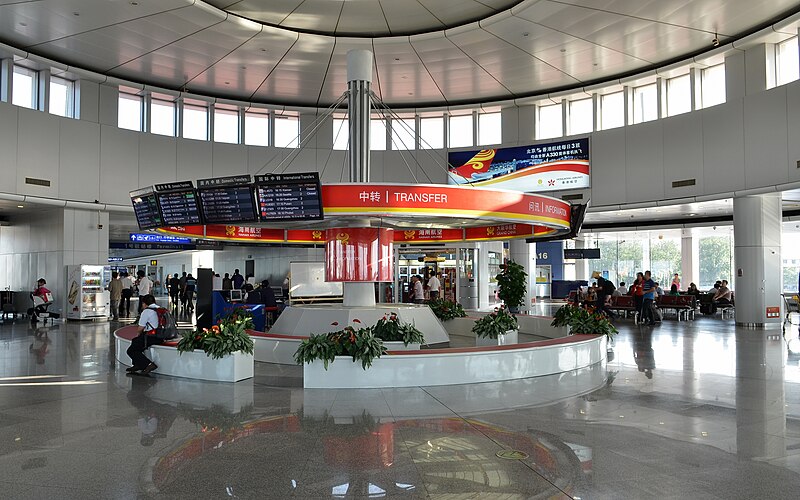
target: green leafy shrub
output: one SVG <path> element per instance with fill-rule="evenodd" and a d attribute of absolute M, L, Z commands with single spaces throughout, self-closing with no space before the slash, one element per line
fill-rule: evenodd
<path fill-rule="evenodd" d="M 523 266 L 511 260 L 509 260 L 505 265 L 501 266 L 502 271 L 495 277 L 498 287 L 498 295 L 508 308 L 517 308 L 523 305 L 527 289 L 526 279 L 527 275 Z"/>
<path fill-rule="evenodd" d="M 210 329 L 204 328 L 200 330 L 184 332 L 178 342 L 177 348 L 179 352 L 190 352 L 196 349 L 202 350 L 213 359 L 219 359 L 234 352 L 239 351 L 248 354 L 252 354 L 254 349 L 253 341 L 246 331 L 253 328 L 253 321 L 252 314 L 244 308 L 237 308 L 219 320 L 217 324 L 213 325 Z"/>
<path fill-rule="evenodd" d="M 447 321 L 456 318 L 467 317 L 463 307 L 460 303 L 451 301 L 444 299 L 435 299 L 428 302 L 429 307 L 431 308 L 437 318 L 442 321 Z"/>
<path fill-rule="evenodd" d="M 412 324 L 400 322 L 397 313 L 393 313 L 386 315 L 377 322 L 371 329 L 372 333 L 378 338 L 385 342 L 395 342 L 402 341 L 406 346 L 409 344 L 424 344 L 424 335 Z"/>
<path fill-rule="evenodd" d="M 297 364 L 310 363 L 316 360 L 321 360 L 326 370 L 329 364 L 333 362 L 337 356 L 351 356 L 354 362 L 361 362 L 362 368 L 366 370 L 371 366 L 373 360 L 388 352 L 380 339 L 375 336 L 370 328 L 356 328 L 349 326 L 343 329 L 324 334 L 314 335 L 301 342 L 294 356 Z M 339 326 L 335 321 L 331 326 Z M 353 321 L 359 323 L 359 319 Z"/>
<path fill-rule="evenodd" d="M 492 339 L 496 339 L 508 331 L 518 329 L 518 324 L 517 319 L 510 313 L 506 307 L 501 306 L 500 308 L 496 308 L 492 313 L 486 315 L 475 322 L 472 331 L 479 337 Z"/>
<path fill-rule="evenodd" d="M 593 308 L 586 308 L 575 306 L 570 304 L 566 304 L 557 310 L 551 323 L 551 326 L 558 327 L 568 327 L 570 334 L 593 334 L 606 335 L 610 340 L 618 331 L 607 317 Z"/>

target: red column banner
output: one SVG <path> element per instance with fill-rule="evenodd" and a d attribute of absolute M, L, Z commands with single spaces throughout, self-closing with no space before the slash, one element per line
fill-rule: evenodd
<path fill-rule="evenodd" d="M 323 244 L 325 241 L 325 230 L 321 229 L 311 230 L 305 230 L 289 229 L 287 232 L 287 237 L 286 239 L 287 243 L 312 243 Z"/>
<path fill-rule="evenodd" d="M 326 281 L 337 282 L 382 282 L 393 281 L 393 230 L 385 228 L 333 228 L 325 230 L 326 275 Z"/>
<path fill-rule="evenodd" d="M 467 241 L 498 240 L 521 237 L 531 237 L 534 233 L 534 226 L 526 224 L 502 224 L 479 227 L 467 228 L 465 232 Z"/>

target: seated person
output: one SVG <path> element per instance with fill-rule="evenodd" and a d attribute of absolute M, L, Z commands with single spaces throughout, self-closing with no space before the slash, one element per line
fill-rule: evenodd
<path fill-rule="evenodd" d="M 669 295 L 674 296 L 678 296 L 680 295 L 677 285 L 673 283 L 670 290 Z"/>
<path fill-rule="evenodd" d="M 246 301 L 247 304 L 262 304 L 266 307 L 277 307 L 277 302 L 274 293 L 269 284 L 269 280 L 264 280 L 259 288 L 248 293 Z"/>
<path fill-rule="evenodd" d="M 708 290 L 708 293 L 711 293 L 716 294 L 721 285 L 721 281 L 717 280 L 719 281 L 716 281 L 712 288 Z"/>
<path fill-rule="evenodd" d="M 612 295 L 613 296 L 619 296 L 626 295 L 628 292 L 628 286 L 627 288 L 625 282 L 620 282 L 618 287 Z"/>
<path fill-rule="evenodd" d="M 696 284 L 692 282 L 689 286 L 687 292 L 687 294 L 692 295 L 698 295 L 702 292 L 697 288 Z"/>
<path fill-rule="evenodd" d="M 584 301 L 584 305 L 590 305 L 594 306 L 597 300 L 597 295 L 596 288 L 595 286 L 591 286 L 588 290 Z"/>
<path fill-rule="evenodd" d="M 728 287 L 728 283 L 727 280 L 722 280 L 720 286 L 717 290 L 712 300 L 716 305 L 729 305 L 733 303 L 731 301 L 732 297 L 732 293 Z"/>
<path fill-rule="evenodd" d="M 659 297 L 666 295 L 658 282 L 655 282 L 655 287 L 656 296 Z"/>

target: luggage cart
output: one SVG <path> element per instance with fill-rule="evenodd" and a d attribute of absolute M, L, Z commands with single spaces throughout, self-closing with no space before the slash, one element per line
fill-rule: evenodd
<path fill-rule="evenodd" d="M 23 314 L 16 310 L 15 301 L 15 292 L 8 290 L 0 291 L 0 316 L 3 320 L 7 319 L 9 315 L 12 315 L 15 320 L 17 316 Z"/>

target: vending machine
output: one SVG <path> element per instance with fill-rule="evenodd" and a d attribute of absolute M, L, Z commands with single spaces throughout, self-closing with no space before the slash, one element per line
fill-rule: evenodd
<path fill-rule="evenodd" d="M 109 292 L 105 290 L 110 271 L 109 266 L 95 265 L 67 265 L 67 292 L 66 315 L 67 319 L 80 319 L 107 318 L 109 313 L 109 305 L 110 299 Z"/>

